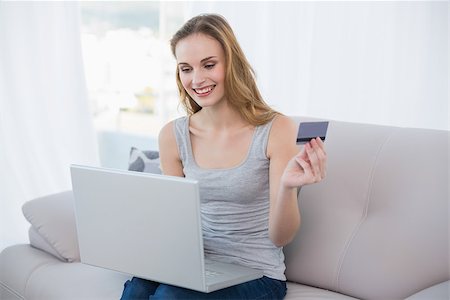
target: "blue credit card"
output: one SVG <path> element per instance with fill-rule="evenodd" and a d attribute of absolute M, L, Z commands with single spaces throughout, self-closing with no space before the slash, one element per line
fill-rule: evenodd
<path fill-rule="evenodd" d="M 304 122 L 300 123 L 297 138 L 297 144 L 303 144 L 308 142 L 312 139 L 317 138 L 315 137 L 320 137 L 322 141 L 325 141 L 328 125 L 329 121 L 315 121 L 313 122 Z"/>

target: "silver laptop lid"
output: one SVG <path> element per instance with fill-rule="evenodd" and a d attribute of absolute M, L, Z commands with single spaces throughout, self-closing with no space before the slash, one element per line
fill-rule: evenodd
<path fill-rule="evenodd" d="M 203 244 L 201 226 L 199 191 L 197 181 L 177 177 L 75 165 L 71 165 L 71 170 L 81 262 L 126 273 L 142 278 L 199 290 L 205 290 Z"/>

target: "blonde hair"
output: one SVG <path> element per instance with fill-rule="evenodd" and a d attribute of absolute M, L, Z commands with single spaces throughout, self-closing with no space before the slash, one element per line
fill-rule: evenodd
<path fill-rule="evenodd" d="M 256 126 L 264 124 L 273 119 L 278 113 L 265 103 L 256 85 L 255 74 L 253 69 L 246 58 L 236 38 L 232 29 L 224 17 L 216 14 L 204 14 L 192 18 L 185 23 L 175 34 L 170 41 L 172 53 L 176 58 L 175 52 L 177 43 L 181 40 L 193 34 L 200 33 L 210 36 L 219 42 L 224 50 L 226 63 L 225 82 L 225 91 L 227 99 L 232 108 L 239 112 L 243 118 L 251 124 Z M 179 70 L 177 67 L 176 74 L 176 80 L 182 104 L 185 108 L 188 114 L 191 115 L 201 110 L 201 107 L 191 98 L 182 85 L 179 74 Z"/>

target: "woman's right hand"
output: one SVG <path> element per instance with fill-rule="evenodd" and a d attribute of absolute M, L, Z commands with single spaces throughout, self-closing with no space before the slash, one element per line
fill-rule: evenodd
<path fill-rule="evenodd" d="M 325 150 L 325 146 L 322 140 L 318 137 L 306 143 L 300 152 L 289 161 L 283 173 L 281 180 L 281 184 L 288 188 L 298 187 L 319 182 L 326 177 L 327 165 L 327 156 Z"/>

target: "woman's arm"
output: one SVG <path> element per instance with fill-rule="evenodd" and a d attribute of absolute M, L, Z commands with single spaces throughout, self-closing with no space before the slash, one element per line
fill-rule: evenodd
<path fill-rule="evenodd" d="M 183 169 L 177 146 L 176 139 L 173 126 L 175 125 L 173 121 L 165 125 L 161 130 L 159 134 L 159 145 L 160 163 L 163 174 L 175 176 L 184 177 Z"/>
<path fill-rule="evenodd" d="M 269 237 L 276 246 L 284 246 L 290 242 L 294 237 L 300 226 L 300 213 L 297 200 L 297 188 L 305 185 L 321 181 L 325 177 L 326 169 L 326 156 L 323 143 L 319 138 L 306 144 L 304 148 L 299 152 L 295 142 L 297 134 L 297 125 L 289 118 L 281 115 L 276 117 L 272 126 L 267 150 L 267 154 L 270 160 L 269 181 L 270 179 L 270 202 L 269 225 Z"/>

